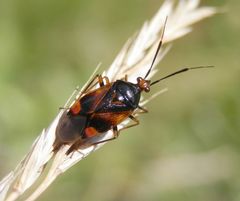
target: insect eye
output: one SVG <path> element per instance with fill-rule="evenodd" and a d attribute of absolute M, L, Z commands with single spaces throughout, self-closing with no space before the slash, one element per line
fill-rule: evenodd
<path fill-rule="evenodd" d="M 150 91 L 150 87 L 148 87 L 144 88 L 145 93 L 146 92 L 149 92 Z"/>

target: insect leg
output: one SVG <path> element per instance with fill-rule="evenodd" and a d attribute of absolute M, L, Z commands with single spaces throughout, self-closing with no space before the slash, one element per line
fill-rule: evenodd
<path fill-rule="evenodd" d="M 76 142 L 72 144 L 70 148 L 67 150 L 66 155 L 69 155 L 71 152 L 76 151 L 81 147 L 83 146 L 83 147 L 87 146 L 91 146 L 103 143 L 109 141 L 116 139 L 119 135 L 119 132 L 116 125 L 115 127 L 114 125 L 113 130 L 113 137 L 109 139 L 104 140 L 93 143 L 88 143 L 87 141 L 83 141 L 82 139 L 77 140 Z M 89 138 L 88 141 L 90 140 Z"/>
<path fill-rule="evenodd" d="M 119 80 L 122 80 L 127 82 L 128 80 L 128 75 L 126 73 L 125 76 Z"/>
<path fill-rule="evenodd" d="M 97 75 L 98 79 L 98 84 L 99 82 L 100 87 L 104 86 L 103 77 L 101 75 Z"/>
<path fill-rule="evenodd" d="M 138 107 L 137 105 L 138 109 L 142 110 L 141 111 L 137 113 L 143 113 L 141 114 L 146 113 L 148 113 L 148 110 L 138 105 Z"/>
<path fill-rule="evenodd" d="M 107 76 L 103 76 L 102 78 L 102 75 L 98 75 L 98 80 L 100 87 L 104 86 L 105 85 L 103 80 L 105 80 L 107 86 L 108 85 L 110 84 L 109 78 Z"/>
<path fill-rule="evenodd" d="M 103 79 L 105 79 L 106 83 L 106 85 L 109 85 L 110 83 L 109 78 L 106 76 L 104 76 Z"/>
<path fill-rule="evenodd" d="M 82 144 L 84 142 L 80 139 L 76 141 L 70 146 L 71 147 L 67 150 L 66 155 L 68 155 L 74 151 L 77 151 Z"/>
<path fill-rule="evenodd" d="M 101 87 L 102 81 L 102 76 L 98 74 L 96 75 L 95 75 L 93 79 L 89 82 L 87 86 L 83 88 L 83 90 L 79 93 L 84 94 L 86 93 L 99 83 Z M 97 78 L 98 80 L 95 84 L 94 81 L 96 81 Z"/>
<path fill-rule="evenodd" d="M 133 115 L 129 115 L 129 118 L 134 121 L 133 123 L 127 126 L 120 129 L 119 131 L 123 131 L 122 130 L 136 126 L 139 124 L 139 120 L 134 117 Z"/>
<path fill-rule="evenodd" d="M 107 76 L 101 77 L 103 76 L 99 74 L 98 73 L 86 87 L 82 92 L 83 94 L 86 93 L 98 84 L 99 84 L 101 88 L 103 86 L 105 85 L 103 80 L 105 79 L 106 83 L 107 84 L 111 83 L 109 82 L 109 78 Z M 98 79 L 97 82 L 94 83 L 94 82 L 97 78 Z"/>
<path fill-rule="evenodd" d="M 117 139 L 119 135 L 119 131 L 116 125 L 115 127 L 114 125 L 113 130 L 113 137 L 108 139 L 97 142 L 96 142 L 89 145 L 95 145 L 110 141 Z"/>

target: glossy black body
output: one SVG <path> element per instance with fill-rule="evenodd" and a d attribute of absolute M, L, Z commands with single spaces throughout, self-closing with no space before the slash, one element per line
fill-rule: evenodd
<path fill-rule="evenodd" d="M 102 100 L 97 106 L 95 111 L 96 113 L 101 112 L 117 112 L 136 109 L 139 103 L 140 97 L 141 92 L 138 86 L 138 85 L 128 82 L 121 80 L 117 80 L 117 81 L 113 83 L 113 84 Z"/>

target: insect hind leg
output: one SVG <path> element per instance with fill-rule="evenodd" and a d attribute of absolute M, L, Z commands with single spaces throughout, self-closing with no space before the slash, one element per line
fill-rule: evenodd
<path fill-rule="evenodd" d="M 95 145 L 103 143 L 117 139 L 119 135 L 120 131 L 121 131 L 128 128 L 136 126 L 139 124 L 139 120 L 134 117 L 135 116 L 129 115 L 129 118 L 134 121 L 134 123 L 125 127 L 122 128 L 118 130 L 117 126 L 114 126 L 113 129 L 113 137 L 108 139 L 93 143 L 90 145 Z"/>
<path fill-rule="evenodd" d="M 103 143 L 117 139 L 119 135 L 119 132 L 117 126 L 114 126 L 113 129 L 113 137 L 105 140 L 100 141 L 93 143 L 87 143 L 85 140 L 85 142 L 81 140 L 76 141 L 75 143 L 71 145 L 69 149 L 67 150 L 66 155 L 68 155 L 73 152 L 75 151 L 79 151 L 77 150 L 81 147 L 85 147 L 97 145 Z M 90 140 L 89 138 L 88 140 Z"/>
<path fill-rule="evenodd" d="M 78 151 L 79 153 L 83 153 L 78 150 L 81 146 L 83 143 L 81 139 L 80 139 L 78 140 L 72 144 L 68 150 L 67 149 L 66 155 L 70 155 L 68 154 L 75 152 L 73 151 Z"/>
<path fill-rule="evenodd" d="M 113 130 L 113 137 L 105 140 L 100 141 L 90 144 L 91 145 L 96 145 L 110 141 L 117 139 L 119 135 L 119 131 L 116 125 L 115 127 L 114 125 Z"/>
<path fill-rule="evenodd" d="M 120 129 L 119 131 L 121 131 L 125 129 L 126 129 L 139 125 L 139 120 L 135 117 L 133 115 L 129 115 L 129 117 L 133 122 L 133 123 Z"/>
<path fill-rule="evenodd" d="M 136 112 L 139 114 L 149 113 L 148 112 L 148 110 L 138 105 L 137 108 L 141 111 Z"/>

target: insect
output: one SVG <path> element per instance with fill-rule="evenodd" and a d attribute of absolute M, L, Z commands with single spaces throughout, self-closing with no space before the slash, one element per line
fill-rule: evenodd
<path fill-rule="evenodd" d="M 56 152 L 60 149 L 62 145 L 67 144 L 71 145 L 65 154 L 69 154 L 83 146 L 87 146 L 94 145 L 116 139 L 119 135 L 118 125 L 129 117 L 133 123 L 121 129 L 121 130 L 135 126 L 139 124 L 139 120 L 134 116 L 134 112 L 138 109 L 142 113 L 148 112 L 147 110 L 139 105 L 140 98 L 142 92 L 149 92 L 151 86 L 156 84 L 161 81 L 177 74 L 185 72 L 189 70 L 208 67 L 211 66 L 203 66 L 188 68 L 184 68 L 168 75 L 162 78 L 152 82 L 148 78 L 163 42 L 163 38 L 166 22 L 165 23 L 161 38 L 156 51 L 150 67 L 144 77 L 137 77 L 137 83 L 128 82 L 126 75 L 124 79 L 110 82 L 108 77 L 100 75 L 96 75 L 85 88 L 80 96 L 70 108 L 64 112 L 59 121 L 56 131 L 56 138 L 53 147 L 53 151 Z M 90 140 L 110 130 L 113 130 L 113 138 L 92 143 Z M 99 84 L 98 88 L 95 87 Z"/>

